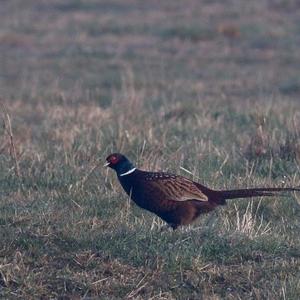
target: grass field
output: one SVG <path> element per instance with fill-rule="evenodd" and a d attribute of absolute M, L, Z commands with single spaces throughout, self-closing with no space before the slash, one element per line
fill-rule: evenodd
<path fill-rule="evenodd" d="M 1 110 L 0 147 L 0 298 L 9 299 L 300 299 L 300 204 L 300 194 L 252 200 L 232 200 L 229 205 L 201 218 L 192 225 L 175 231 L 160 231 L 163 221 L 132 205 L 120 187 L 113 172 L 102 168 L 106 156 L 113 151 L 123 152 L 141 168 L 168 171 L 181 174 L 217 189 L 262 186 L 300 186 L 300 136 L 300 4 L 294 0 L 158 1 L 130 1 L 63 0 L 41 1 L 5 0 L 0 5 L 0 84 Z M 10 138 L 9 123 L 5 108 L 11 120 L 14 150 Z"/>

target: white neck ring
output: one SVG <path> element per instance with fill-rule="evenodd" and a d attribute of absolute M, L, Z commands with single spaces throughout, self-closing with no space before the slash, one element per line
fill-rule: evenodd
<path fill-rule="evenodd" d="M 132 173 L 137 169 L 135 168 L 132 169 L 126 172 L 119 175 L 120 176 L 124 176 L 128 175 Z"/>

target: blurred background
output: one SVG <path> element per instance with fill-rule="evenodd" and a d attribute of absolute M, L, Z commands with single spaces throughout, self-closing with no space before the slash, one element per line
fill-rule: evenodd
<path fill-rule="evenodd" d="M 226 118 L 230 119 L 226 126 L 234 144 L 244 144 L 231 135 L 236 126 L 245 126 L 246 131 L 251 127 L 265 126 L 264 114 L 273 119 L 276 110 L 283 119 L 285 114 L 292 111 L 293 115 L 288 117 L 289 122 L 299 123 L 298 117 L 300 87 L 299 68 L 299 4 L 295 1 L 187 1 L 183 2 L 165 1 L 50 1 L 1 1 L 1 27 L 0 36 L 1 58 L 1 98 L 14 114 L 14 124 L 26 142 L 35 137 L 30 143 L 33 147 L 42 134 L 46 141 L 63 143 L 65 147 L 72 147 L 73 141 L 85 131 L 97 130 L 101 127 L 110 138 L 102 142 L 109 147 L 130 151 L 122 139 L 130 139 L 130 146 L 139 136 L 151 145 L 156 141 L 161 145 L 164 133 L 175 130 L 172 122 L 176 121 L 192 123 L 191 131 L 173 135 L 171 140 L 179 139 L 174 148 L 191 143 L 193 138 L 209 136 L 212 140 L 220 138 L 224 134 L 215 127 Z"/>

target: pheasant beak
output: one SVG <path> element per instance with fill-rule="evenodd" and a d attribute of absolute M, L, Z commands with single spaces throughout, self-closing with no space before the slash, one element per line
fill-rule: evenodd
<path fill-rule="evenodd" d="M 110 163 L 108 162 L 104 164 L 103 167 L 106 167 L 104 168 L 109 167 Z"/>

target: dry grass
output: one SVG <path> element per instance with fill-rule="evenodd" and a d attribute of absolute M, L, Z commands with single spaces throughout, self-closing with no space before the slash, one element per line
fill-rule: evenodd
<path fill-rule="evenodd" d="M 30 1 L 13 0 L 1 2 L 0 35 L 0 82 L 2 103 L 8 110 L 0 122 L 7 125 L 9 115 L 11 127 L 1 126 L 0 132 L 0 296 L 9 299 L 300 299 L 300 248 L 299 239 L 300 221 L 299 194 L 286 197 L 230 202 L 228 206 L 200 219 L 193 225 L 174 232 L 168 231 L 161 232 L 162 221 L 130 203 L 119 186 L 113 173 L 100 167 L 107 154 L 115 150 L 125 152 L 140 168 L 168 170 L 184 175 L 216 188 L 254 186 L 299 186 L 300 131 L 299 104 L 299 5 L 294 1 L 250 1 L 246 3 L 236 0 L 217 2 L 188 0 L 183 3 L 169 0 L 161 2 L 121 1 Z"/>

